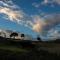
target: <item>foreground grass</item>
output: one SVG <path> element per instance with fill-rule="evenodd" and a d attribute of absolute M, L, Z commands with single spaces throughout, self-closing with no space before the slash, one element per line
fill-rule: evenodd
<path fill-rule="evenodd" d="M 29 50 L 28 50 L 25 48 L 20 48 L 16 46 L 11 46 L 3 44 L 0 44 L 0 60 L 12 60 L 10 59 L 15 60 L 60 60 L 60 54 L 58 55 L 55 53 L 51 53 L 46 50 L 40 48 L 40 50 L 36 49 L 38 48 L 34 49 L 36 48 Z"/>
<path fill-rule="evenodd" d="M 14 52 L 28 52 L 28 50 L 23 48 L 21 48 L 17 46 L 12 46 L 4 44 L 0 44 L 0 49 L 4 50 L 8 50 Z"/>
<path fill-rule="evenodd" d="M 60 43 L 45 43 L 47 42 L 43 43 L 42 42 L 37 45 L 41 48 L 39 49 L 41 49 L 45 50 L 51 53 L 55 53 L 60 54 Z"/>
<path fill-rule="evenodd" d="M 60 44 L 50 43 L 44 43 L 40 42 L 35 45 L 35 48 L 30 48 L 30 50 L 26 48 L 21 48 L 20 44 L 18 41 L 17 43 L 11 42 L 8 41 L 7 43 L 7 40 L 5 44 L 4 40 L 1 44 L 0 42 L 0 60 L 12 60 L 10 59 L 15 60 L 60 60 L 60 52 L 59 54 L 60 50 L 59 51 L 60 47 L 59 49 L 60 45 Z M 58 51 L 56 52 L 53 51 Z M 50 52 L 55 52 L 53 53 Z M 14 43 L 14 44 L 13 45 L 13 43 Z M 18 45 L 18 43 L 19 43 L 19 44 Z M 57 50 L 57 48 L 58 48 L 58 49 Z"/>

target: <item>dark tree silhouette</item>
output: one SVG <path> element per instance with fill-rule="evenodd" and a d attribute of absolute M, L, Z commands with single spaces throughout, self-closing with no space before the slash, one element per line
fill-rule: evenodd
<path fill-rule="evenodd" d="M 14 32 L 10 35 L 10 39 L 12 37 L 15 39 L 16 36 L 18 36 L 18 33 Z"/>
<path fill-rule="evenodd" d="M 39 37 L 36 38 L 38 39 L 36 40 L 41 41 L 41 38 Z"/>
<path fill-rule="evenodd" d="M 21 34 L 21 38 L 24 39 L 25 35 L 23 34 Z"/>

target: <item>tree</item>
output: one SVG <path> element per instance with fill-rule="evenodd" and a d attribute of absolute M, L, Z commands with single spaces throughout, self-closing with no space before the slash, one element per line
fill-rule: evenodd
<path fill-rule="evenodd" d="M 14 32 L 10 35 L 10 39 L 12 37 L 15 39 L 16 36 L 18 36 L 18 33 Z"/>
<path fill-rule="evenodd" d="M 21 38 L 24 39 L 25 35 L 23 34 L 21 34 Z"/>
<path fill-rule="evenodd" d="M 41 41 L 41 38 L 39 37 L 36 38 L 38 39 L 36 40 Z"/>

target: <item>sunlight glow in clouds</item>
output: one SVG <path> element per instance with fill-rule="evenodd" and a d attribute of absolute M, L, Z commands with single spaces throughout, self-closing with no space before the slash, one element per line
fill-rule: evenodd
<path fill-rule="evenodd" d="M 6 14 L 11 21 L 16 20 L 18 21 L 20 18 L 23 18 L 23 15 L 20 13 L 16 11 L 14 11 L 8 8 L 3 8 L 5 7 L 1 8 L 0 9 L 0 13 L 2 13 Z"/>
<path fill-rule="evenodd" d="M 19 23 L 20 20 L 22 20 L 23 17 L 24 15 L 24 14 L 22 10 L 20 10 L 17 8 L 17 5 L 14 5 L 12 1 L 7 1 L 7 2 L 0 1 L 1 4 L 0 4 L 0 13 L 2 13 L 5 14 L 6 16 L 3 17 L 6 18 L 8 20 Z M 10 4 L 10 5 L 9 4 Z M 6 17 L 7 16 L 7 17 Z"/>
<path fill-rule="evenodd" d="M 0 1 L 1 4 L 0 4 L 0 15 L 1 13 L 5 14 L 6 16 L 3 16 L 5 19 L 12 21 L 12 22 L 16 22 L 17 24 L 20 24 L 25 26 L 31 29 L 32 29 L 32 26 L 33 26 L 33 22 L 28 19 L 28 18 L 30 18 L 30 17 L 28 17 L 28 15 L 24 13 L 17 5 L 15 5 L 11 0 L 7 1 L 7 2 Z M 7 16 L 7 17 L 6 17 Z"/>
<path fill-rule="evenodd" d="M 60 14 L 51 14 L 47 15 L 43 16 L 45 17 L 40 18 L 39 14 L 38 16 L 35 16 L 33 17 L 34 23 L 32 27 L 32 29 L 36 32 L 40 33 L 42 35 L 39 35 L 45 37 L 46 36 L 50 39 L 55 39 L 59 37 L 60 37 L 60 32 L 59 34 L 60 29 L 57 28 L 60 28 L 60 27 L 56 27 L 59 25 L 60 25 Z"/>
<path fill-rule="evenodd" d="M 16 22 L 19 24 L 21 24 L 27 27 L 28 27 L 36 32 L 41 32 L 42 28 L 42 27 L 44 24 L 42 20 L 41 20 L 39 16 L 32 17 L 32 20 L 34 21 L 28 20 L 26 19 L 31 17 L 29 17 L 21 10 L 14 10 L 14 9 L 10 7 L 11 6 L 6 3 L 2 2 L 0 2 L 4 4 L 4 8 L 3 6 L 0 6 L 0 13 L 6 14 L 7 16 L 6 20 L 7 19 L 11 21 Z M 15 6 L 14 4 L 13 6 Z M 25 14 L 25 15 L 24 16 L 24 14 Z M 25 19 L 25 17 L 26 17 L 26 18 Z"/>
<path fill-rule="evenodd" d="M 44 21 L 38 16 L 34 16 L 33 18 L 34 22 L 33 27 L 32 29 L 37 32 L 41 32 L 44 25 L 45 26 L 46 25 Z"/>
<path fill-rule="evenodd" d="M 23 10 L 20 9 L 19 6 L 16 5 L 10 0 L 6 2 L 3 1 L 0 1 L 0 14 L 2 14 L 2 13 L 5 14 L 6 16 L 3 16 L 4 18 L 7 18 L 5 20 L 7 19 L 8 20 L 12 21 L 12 22 L 16 22 L 18 24 L 24 25 L 25 27 L 27 27 L 33 30 L 35 32 L 39 33 L 40 35 L 44 35 L 45 32 L 45 35 L 47 35 L 47 36 L 50 37 L 48 36 L 50 34 L 50 36 L 52 36 L 52 38 L 55 36 L 55 37 L 59 36 L 58 33 L 57 29 L 54 30 L 54 28 L 56 27 L 56 25 L 60 24 L 60 14 L 49 14 L 49 15 L 45 15 L 43 14 L 44 16 L 42 17 L 40 15 L 32 15 L 32 18 L 31 15 L 26 14 Z M 51 3 L 52 4 L 53 2 L 56 2 L 58 4 L 60 3 L 60 0 L 44 0 L 42 1 L 43 4 Z M 33 5 L 36 7 L 39 7 L 41 5 L 41 3 L 40 4 L 34 3 Z M 6 17 L 6 16 L 8 16 Z M 48 31 L 46 32 L 46 31 Z M 53 32 L 53 31 L 55 31 Z M 55 35 L 54 35 L 55 34 Z M 50 38 L 51 38 L 51 37 Z"/>

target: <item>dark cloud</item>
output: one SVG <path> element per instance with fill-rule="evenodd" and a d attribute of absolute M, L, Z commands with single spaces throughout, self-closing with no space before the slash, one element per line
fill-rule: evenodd
<path fill-rule="evenodd" d="M 41 31 L 43 36 L 48 36 L 49 34 L 54 36 L 55 36 L 54 33 L 57 32 L 56 35 L 57 37 L 58 35 L 59 29 L 57 28 L 60 28 L 60 27 L 56 27 L 59 25 L 60 25 L 60 14 L 52 14 L 48 15 L 43 18 L 45 23 L 47 24 L 43 27 L 42 31 Z M 51 34 L 51 33 L 52 33 L 53 34 Z"/>

